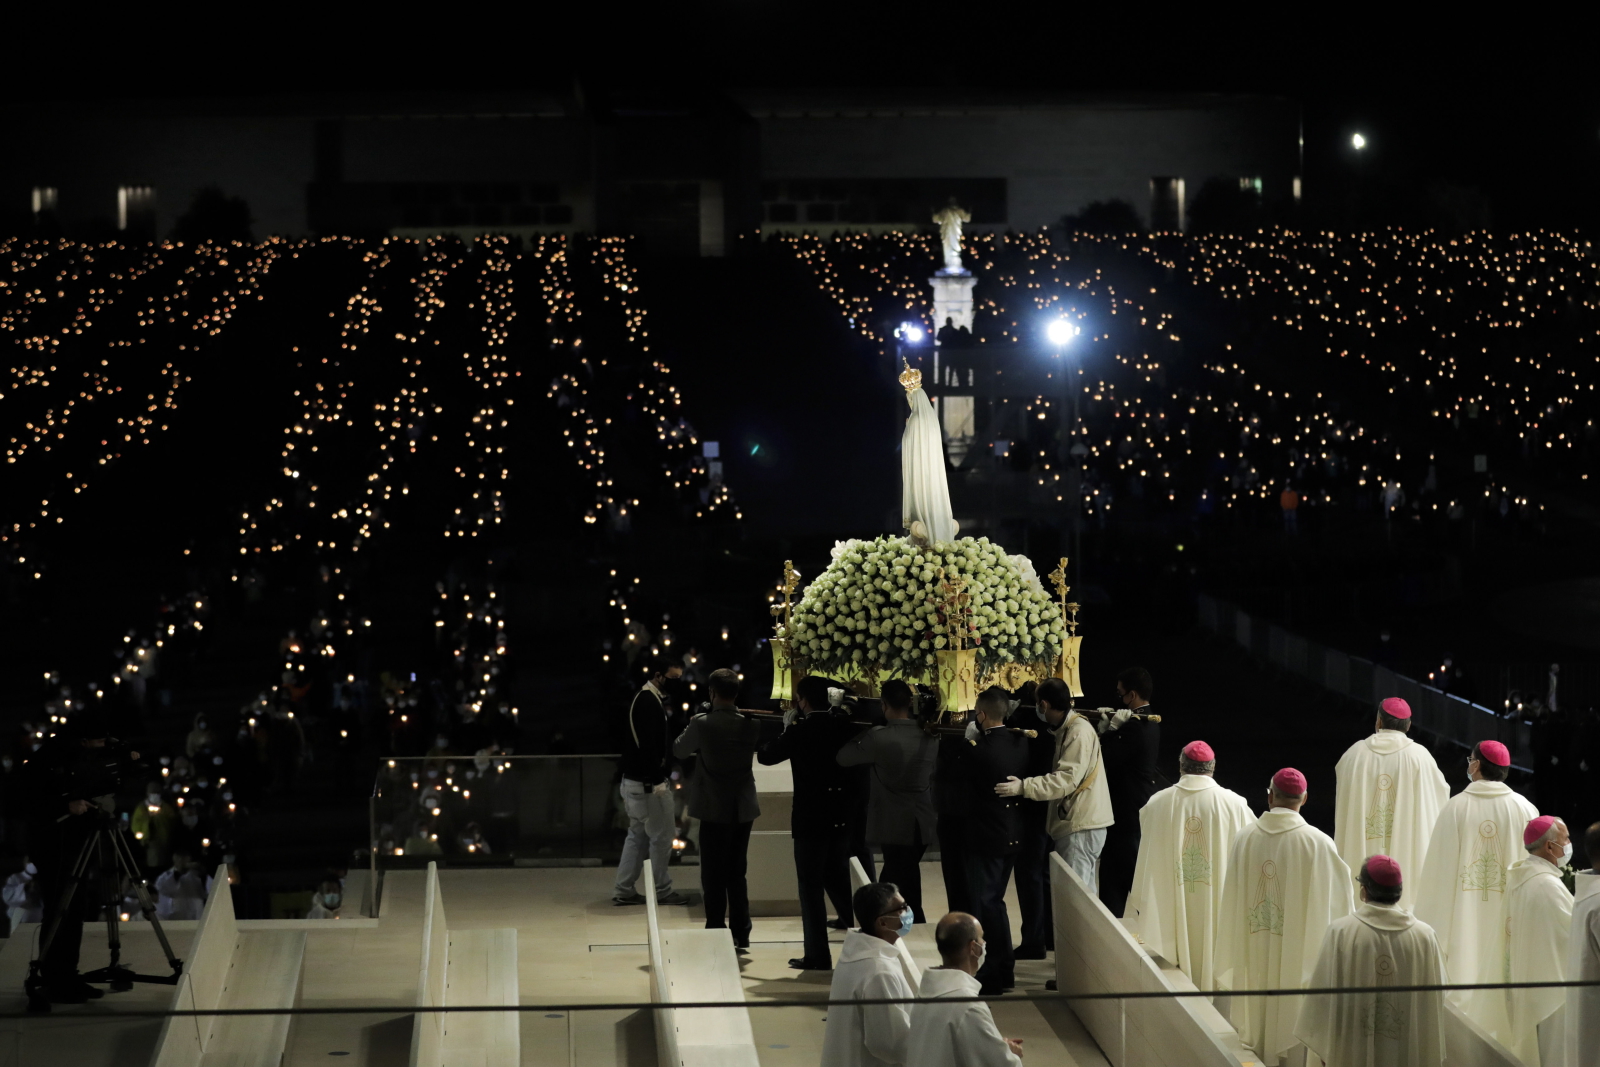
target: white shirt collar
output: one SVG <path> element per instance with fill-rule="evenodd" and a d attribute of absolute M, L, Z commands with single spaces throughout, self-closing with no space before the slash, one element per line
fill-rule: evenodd
<path fill-rule="evenodd" d="M 653 681 L 646 681 L 644 688 L 653 694 L 664 703 L 664 695 L 660 689 L 656 687 Z"/>

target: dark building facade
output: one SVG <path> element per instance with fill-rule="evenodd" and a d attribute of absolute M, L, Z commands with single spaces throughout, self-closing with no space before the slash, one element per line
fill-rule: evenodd
<path fill-rule="evenodd" d="M 249 204 L 256 235 L 602 232 L 636 234 L 660 252 L 724 256 L 757 231 L 902 230 L 925 227 L 930 213 L 953 197 L 973 213 L 973 230 L 1051 226 L 1095 201 L 1124 200 L 1151 229 L 1185 229 L 1190 201 L 1207 181 L 1246 191 L 1281 215 L 1299 201 L 1301 182 L 1300 110 L 1291 100 L 1241 96 L 989 97 L 913 91 L 857 93 L 751 91 L 681 96 L 492 94 L 37 104 L 7 108 L 12 147 L 0 169 L 8 228 L 47 224 L 73 235 L 165 236 L 202 188 L 214 187 Z"/>

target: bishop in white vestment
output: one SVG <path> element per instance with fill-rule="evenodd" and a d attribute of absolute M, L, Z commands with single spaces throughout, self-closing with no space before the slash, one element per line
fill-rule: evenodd
<path fill-rule="evenodd" d="M 1435 929 L 1444 953 L 1451 982 L 1462 984 L 1497 983 L 1504 980 L 1506 953 L 1504 897 L 1509 865 L 1519 857 L 1522 831 L 1538 813 L 1532 804 L 1504 782 L 1510 763 L 1509 751 L 1499 742 L 1485 740 L 1474 747 L 1469 763 L 1470 784 L 1446 803 L 1433 830 L 1417 889 L 1415 915 Z M 1507 1023 L 1503 990 L 1455 991 L 1448 996 L 1490 1033 L 1503 1040 Z"/>
<path fill-rule="evenodd" d="M 1392 857 L 1402 869 L 1411 872 L 1400 905 L 1406 908 L 1414 905 L 1416 874 L 1421 871 L 1431 832 L 1450 790 L 1431 752 L 1407 737 L 1413 714 L 1406 701 L 1392 696 L 1381 703 L 1374 734 L 1349 747 L 1336 765 L 1337 797 L 1334 835 L 1341 857 L 1352 870 L 1358 870 L 1367 857 L 1378 853 Z"/>
<path fill-rule="evenodd" d="M 1561 879 L 1561 869 L 1571 857 L 1570 837 L 1564 823 L 1550 816 L 1541 816 L 1529 822 L 1523 836 L 1527 854 L 1508 870 L 1506 898 L 1506 980 L 1513 983 L 1563 980 L 1574 901 Z M 1554 1017 L 1565 1008 L 1565 990 L 1558 988 L 1506 989 L 1508 1027 L 1503 1041 L 1527 1067 L 1563 1067 L 1564 1019 Z"/>
<path fill-rule="evenodd" d="M 1216 929 L 1230 848 L 1238 834 L 1255 820 L 1246 799 L 1215 783 L 1215 753 L 1205 741 L 1194 741 L 1181 750 L 1179 783 L 1155 793 L 1140 811 L 1141 837 L 1132 890 L 1125 909 L 1125 925 L 1153 952 L 1179 967 L 1201 991 L 1214 989 Z"/>
<path fill-rule="evenodd" d="M 1565 973 L 1568 979 L 1600 982 L 1600 822 L 1588 827 L 1585 836 L 1586 852 L 1593 867 L 1576 876 L 1575 901 L 1568 943 Z M 1600 986 L 1567 988 L 1566 993 L 1565 1020 L 1565 1043 L 1566 1067 L 1588 1067 L 1593 1058 L 1594 1050 L 1600 1047 Z"/>
<path fill-rule="evenodd" d="M 1217 934 L 1217 990 L 1306 988 L 1329 924 L 1353 911 L 1352 879 L 1331 838 L 1305 821 L 1298 811 L 1306 798 L 1306 780 L 1301 772 L 1287 767 L 1273 777 L 1269 791 L 1270 810 L 1241 832 L 1230 851 Z M 1231 1018 L 1243 1042 L 1256 1051 L 1267 1067 L 1276 1066 L 1297 1041 L 1293 1031 L 1302 998 L 1295 996 L 1230 998 Z"/>
<path fill-rule="evenodd" d="M 1361 902 L 1352 915 L 1334 921 L 1325 935 L 1309 985 L 1314 988 L 1437 985 L 1445 982 L 1442 954 L 1433 930 L 1399 905 L 1403 886 L 1402 869 L 1393 858 L 1376 854 L 1365 861 L 1358 876 Z M 1307 1048 L 1331 1067 L 1439 1067 L 1443 1062 L 1443 995 L 1438 992 L 1375 992 L 1307 996 L 1294 1031 Z"/>

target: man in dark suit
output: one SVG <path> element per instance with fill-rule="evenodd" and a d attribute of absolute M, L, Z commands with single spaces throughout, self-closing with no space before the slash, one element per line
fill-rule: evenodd
<path fill-rule="evenodd" d="M 736 948 L 748 949 L 751 928 L 746 877 L 747 855 L 752 823 L 759 814 L 752 764 L 759 742 L 760 724 L 738 712 L 739 678 L 732 670 L 718 669 L 707 679 L 711 698 L 710 711 L 693 716 L 672 747 L 678 759 L 698 756 L 689 789 L 689 812 L 700 820 L 701 877 L 707 929 L 731 928 Z"/>
<path fill-rule="evenodd" d="M 850 768 L 841 767 L 835 757 L 840 748 L 853 738 L 858 729 L 845 718 L 831 713 L 825 679 L 812 675 L 797 684 L 797 715 L 779 736 L 762 745 L 757 757 L 764 766 L 790 761 L 793 778 L 793 801 L 791 825 L 804 943 L 803 956 L 789 960 L 791 968 L 805 970 L 832 970 L 832 959 L 829 948 L 827 899 L 850 901 L 849 863 Z"/>
<path fill-rule="evenodd" d="M 969 813 L 963 821 L 966 836 L 964 845 L 968 900 L 987 934 L 987 958 L 977 974 L 983 995 L 998 994 L 1014 986 L 1014 954 L 1005 894 L 1022 842 L 1022 798 L 996 796 L 995 784 L 1025 773 L 1029 764 L 1028 739 L 1005 728 L 1011 710 L 1009 693 L 996 686 L 980 695 L 977 702 L 976 734 L 955 764 Z"/>
<path fill-rule="evenodd" d="M 1115 822 L 1108 830 L 1100 861 L 1099 891 L 1101 900 L 1114 916 L 1122 917 L 1132 884 L 1141 839 L 1139 813 L 1155 790 L 1160 724 L 1131 717 L 1150 714 L 1153 682 L 1148 671 L 1140 666 L 1123 670 L 1116 679 L 1118 700 L 1124 710 L 1102 720 L 1099 727 L 1104 766 Z"/>
<path fill-rule="evenodd" d="M 1019 796 L 1021 802 L 1022 844 L 1016 859 L 1015 876 L 1020 915 L 1021 939 L 1015 954 L 1017 959 L 1046 959 L 1048 951 L 1054 948 L 1048 860 L 1053 850 L 1053 842 L 1047 831 L 1049 802 L 1029 800 Z M 1023 693 L 1024 705 L 1008 719 L 1009 728 L 1034 732 L 1035 736 L 1028 740 L 1029 759 L 1027 777 L 1045 776 L 1055 769 L 1055 741 L 1051 724 L 1044 716 L 1049 703 L 1035 692 Z"/>

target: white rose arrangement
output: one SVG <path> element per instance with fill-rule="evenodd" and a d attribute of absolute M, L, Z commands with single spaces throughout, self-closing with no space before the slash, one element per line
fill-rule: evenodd
<path fill-rule="evenodd" d="M 1059 606 L 1046 594 L 1025 557 L 1011 556 L 986 538 L 964 538 L 920 547 L 901 536 L 882 536 L 870 541 L 853 540 L 836 544 L 831 565 L 804 590 L 786 634 L 794 654 L 807 660 L 811 672 L 830 674 L 873 670 L 881 675 L 922 676 L 935 662 L 935 653 L 949 646 L 943 623 L 940 577 L 964 579 L 969 600 L 973 632 L 964 644 L 975 649 L 980 676 L 1007 663 L 1052 665 L 1062 652 L 1065 630 Z"/>

